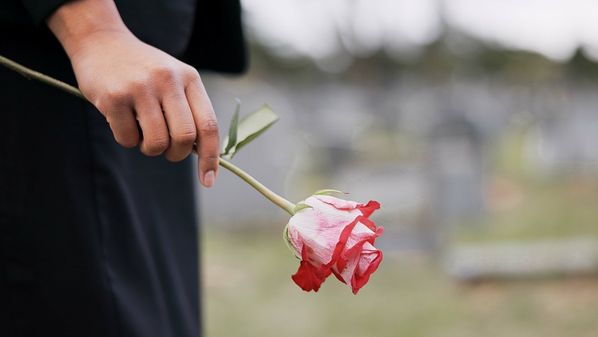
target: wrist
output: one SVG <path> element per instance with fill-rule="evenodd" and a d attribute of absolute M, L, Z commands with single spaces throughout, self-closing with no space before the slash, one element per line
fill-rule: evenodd
<path fill-rule="evenodd" d="M 96 38 L 100 38 L 108 34 L 115 36 L 133 36 L 123 22 L 113 1 L 109 0 L 76 0 L 67 3 L 58 8 L 48 19 L 47 23 L 49 27 L 60 42 L 71 60 L 85 45 L 93 42 Z"/>

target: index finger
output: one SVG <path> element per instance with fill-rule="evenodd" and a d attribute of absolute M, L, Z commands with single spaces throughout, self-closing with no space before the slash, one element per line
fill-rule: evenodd
<path fill-rule="evenodd" d="M 211 187 L 217 175 L 218 169 L 220 151 L 218 122 L 210 100 L 200 79 L 198 77 L 188 83 L 185 90 L 186 96 L 193 115 L 197 131 L 197 146 L 199 161 L 199 172 L 200 182 L 206 187 Z"/>

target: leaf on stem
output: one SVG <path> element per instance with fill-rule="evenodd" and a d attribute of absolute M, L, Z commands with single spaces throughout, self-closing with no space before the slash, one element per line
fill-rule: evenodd
<path fill-rule="evenodd" d="M 229 141 L 232 137 L 229 135 L 225 141 L 227 145 L 223 154 L 225 157 L 230 159 L 243 147 L 259 136 L 277 121 L 278 117 L 267 104 L 259 109 L 243 118 L 238 122 L 236 138 L 234 143 Z"/>
<path fill-rule="evenodd" d="M 223 155 L 227 156 L 230 152 L 231 149 L 236 145 L 237 141 L 238 128 L 238 124 L 240 108 L 241 103 L 239 99 L 237 99 L 237 104 L 235 112 L 232 118 L 231 123 L 229 128 L 228 139 L 224 150 Z"/>

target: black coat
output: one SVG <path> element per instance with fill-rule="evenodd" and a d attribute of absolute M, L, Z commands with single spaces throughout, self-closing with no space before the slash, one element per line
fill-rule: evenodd
<path fill-rule="evenodd" d="M 201 333 L 199 295 L 197 226 L 193 175 L 198 174 L 190 159 L 173 165 L 160 157 L 145 157 L 136 149 L 125 149 L 117 145 L 103 116 L 90 104 L 46 85 L 25 78 L 0 66 L 0 336 L 15 337 L 61 336 L 66 337 L 196 337 Z M 237 0 L 199 0 L 193 17 L 194 0 L 122 0 L 117 2 L 125 23 L 141 39 L 176 56 L 181 56 L 196 67 L 220 71 L 237 72 L 245 68 L 245 54 L 241 32 L 239 4 Z M 67 57 L 59 44 L 43 23 L 45 17 L 64 0 L 0 0 L 0 54 L 75 85 L 75 79 Z"/>

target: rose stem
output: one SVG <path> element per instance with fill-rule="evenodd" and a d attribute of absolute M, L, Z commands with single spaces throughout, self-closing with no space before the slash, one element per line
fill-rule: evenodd
<path fill-rule="evenodd" d="M 220 165 L 236 175 L 247 183 L 259 192 L 265 197 L 278 206 L 293 216 L 294 213 L 295 204 L 292 203 L 269 189 L 250 175 L 237 166 L 226 160 L 220 157 L 219 163 Z"/>
<path fill-rule="evenodd" d="M 78 97 L 82 99 L 86 99 L 80 91 L 76 88 L 68 84 L 36 71 L 19 64 L 1 55 L 0 56 L 0 63 L 10 69 L 15 71 L 19 73 L 25 77 L 30 79 L 32 78 L 39 81 L 55 87 L 60 89 L 70 94 Z"/>
<path fill-rule="evenodd" d="M 295 205 L 266 187 L 246 172 L 240 168 L 220 157 L 219 165 L 223 167 L 239 177 L 259 192 L 270 201 L 292 215 L 294 214 Z M 21 65 L 1 55 L 0 56 L 0 63 L 6 67 L 19 73 L 27 78 L 34 79 L 64 91 L 81 99 L 87 100 L 80 90 L 66 83 Z"/>

